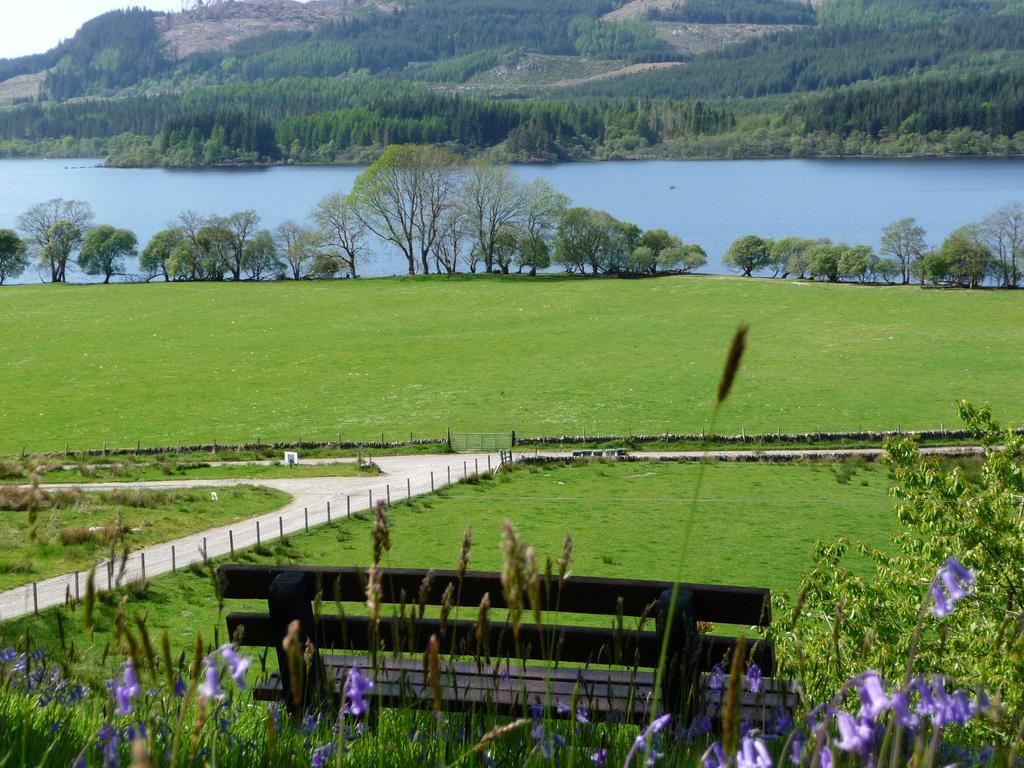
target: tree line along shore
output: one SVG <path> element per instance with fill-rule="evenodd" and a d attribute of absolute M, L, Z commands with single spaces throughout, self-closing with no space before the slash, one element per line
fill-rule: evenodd
<path fill-rule="evenodd" d="M 251 209 L 220 216 L 185 210 L 141 247 L 135 232 L 96 221 L 89 203 L 56 198 L 33 206 L 17 218 L 16 229 L 0 229 L 0 284 L 19 277 L 35 265 L 43 281 L 64 283 L 75 266 L 87 276 L 134 281 L 246 281 L 356 278 L 374 255 L 371 245 L 375 240 L 398 251 L 406 260 L 407 274 L 524 273 L 530 275 L 556 267 L 577 275 L 642 276 L 691 273 L 708 263 L 704 249 L 662 228 L 643 229 L 603 211 L 577 206 L 543 179 L 521 182 L 509 168 L 479 160 L 468 162 L 446 149 L 427 145 L 392 145 L 356 179 L 352 192 L 328 194 L 315 205 L 306 223 L 289 220 L 272 229 L 261 228 L 261 216 Z M 935 247 L 929 245 L 926 231 L 912 218 L 903 218 L 883 228 L 877 253 L 870 245 L 837 243 L 827 238 L 742 236 L 732 243 L 722 265 L 741 274 L 836 282 L 908 284 L 973 288 L 1020 286 L 1024 257 L 1024 205 L 1013 202 L 980 221 L 959 227 Z M 137 258 L 138 272 L 127 268 Z"/>

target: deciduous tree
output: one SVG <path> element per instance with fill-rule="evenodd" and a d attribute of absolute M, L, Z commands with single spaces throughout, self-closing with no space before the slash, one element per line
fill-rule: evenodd
<path fill-rule="evenodd" d="M 771 243 L 756 235 L 746 235 L 733 242 L 723 259 L 723 263 L 730 269 L 740 271 L 743 276 L 750 277 L 752 273 L 769 265 L 771 256 Z"/>
<path fill-rule="evenodd" d="M 93 219 L 93 210 L 87 203 L 74 200 L 52 199 L 31 207 L 17 219 L 18 228 L 22 232 L 44 268 L 49 269 L 51 282 L 66 282 L 68 262 L 81 245 L 85 233 Z"/>
<path fill-rule="evenodd" d="M 87 274 L 93 276 L 102 275 L 104 284 L 108 284 L 112 276 L 124 273 L 124 259 L 137 256 L 137 237 L 131 230 L 116 228 L 110 225 L 100 225 L 89 230 L 85 235 L 78 258 L 78 265 Z"/>
<path fill-rule="evenodd" d="M 881 239 L 881 252 L 896 259 L 901 266 L 902 284 L 908 284 L 910 280 L 912 267 L 923 257 L 927 249 L 925 242 L 925 229 L 917 224 L 913 217 L 908 217 L 899 220 L 885 227 Z"/>
<path fill-rule="evenodd" d="M 20 276 L 28 266 L 27 246 L 18 236 L 16 232 L 10 229 L 0 229 L 0 286 L 8 279 Z"/>
<path fill-rule="evenodd" d="M 415 274 L 419 263 L 424 273 L 429 272 L 429 259 L 442 233 L 446 212 L 456 204 L 462 163 L 457 156 L 439 147 L 418 145 L 390 145 L 378 159 L 357 178 L 353 190 L 359 218 L 371 232 L 383 240 L 396 246 L 407 260 L 409 274 Z"/>
<path fill-rule="evenodd" d="M 342 263 L 342 267 L 348 270 L 352 278 L 358 278 L 358 265 L 368 258 L 370 252 L 366 242 L 367 227 L 359 217 L 354 196 L 337 193 L 324 197 L 313 210 L 313 217 L 322 234 L 322 242 Z"/>
<path fill-rule="evenodd" d="M 139 256 L 139 265 L 148 280 L 160 275 L 167 281 L 171 280 L 168 264 L 175 249 L 182 245 L 183 235 L 180 229 L 176 227 L 170 227 L 155 234 L 150 240 Z"/>

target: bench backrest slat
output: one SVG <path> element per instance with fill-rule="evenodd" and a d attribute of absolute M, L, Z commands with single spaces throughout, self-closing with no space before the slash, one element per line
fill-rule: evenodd
<path fill-rule="evenodd" d="M 227 599 L 266 599 L 273 579 L 282 572 L 306 574 L 308 592 L 313 595 L 320 583 L 323 601 L 365 602 L 366 569 L 358 567 L 288 566 L 255 566 L 228 564 L 219 568 L 218 575 L 223 597 Z M 672 582 L 569 576 L 558 595 L 557 576 L 552 580 L 550 604 L 543 607 L 545 611 L 557 610 L 566 613 L 613 615 L 617 613 L 617 599 L 621 598 L 623 615 L 638 616 L 666 590 L 672 587 Z M 764 627 L 771 624 L 770 593 L 768 589 L 698 584 L 681 584 L 682 588 L 694 592 L 694 617 L 700 621 Z M 416 604 L 426 571 L 421 569 L 382 569 L 382 603 L 399 603 L 404 591 L 406 604 Z M 500 576 L 494 573 L 467 572 L 462 581 L 460 606 L 477 606 L 485 593 L 489 595 L 492 608 L 505 608 Z M 432 571 L 431 586 L 426 599 L 428 605 L 440 605 L 444 589 L 450 583 L 457 583 L 456 571 Z"/>

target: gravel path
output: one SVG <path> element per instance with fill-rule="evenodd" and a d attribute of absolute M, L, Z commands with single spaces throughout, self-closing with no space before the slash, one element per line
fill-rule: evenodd
<path fill-rule="evenodd" d="M 377 476 L 246 480 L 242 479 L 174 480 L 166 481 L 43 485 L 51 489 L 80 487 L 84 490 L 145 489 L 234 486 L 247 483 L 278 489 L 292 495 L 292 500 L 286 506 L 267 514 L 200 532 L 131 552 L 121 581 L 129 582 L 170 572 L 196 562 L 228 554 L 234 548 L 245 548 L 305 529 L 307 521 L 310 528 L 347 515 L 369 509 L 372 501 L 389 498 L 395 501 L 422 494 L 498 466 L 499 455 L 481 454 L 397 456 L 374 458 L 383 473 Z M 84 596 L 88 574 L 87 570 L 50 578 L 0 593 L 0 621 L 64 603 L 66 599 Z M 106 558 L 94 567 L 96 589 L 104 591 L 117 584 L 120 560 L 111 569 Z"/>
<path fill-rule="evenodd" d="M 121 579 L 128 582 L 169 572 L 203 560 L 204 555 L 212 558 L 305 529 L 307 522 L 310 528 L 371 507 L 371 501 L 389 498 L 394 501 L 423 494 L 499 466 L 497 454 L 483 454 L 390 456 L 373 459 L 383 472 L 379 476 L 278 479 L 223 479 L 44 485 L 48 488 L 80 487 L 85 490 L 144 489 L 233 486 L 241 484 L 263 485 L 291 494 L 293 500 L 284 507 L 261 516 L 204 531 L 131 552 Z M 0 593 L 0 621 L 64 603 L 66 599 L 84 596 L 87 571 L 54 577 Z M 848 449 L 840 450 L 807 450 L 632 452 L 631 457 L 652 460 L 788 461 L 812 459 L 826 460 L 859 457 L 874 459 L 885 453 L 879 449 Z M 96 590 L 105 590 L 116 585 L 120 561 L 111 570 L 106 559 L 94 566 Z M 982 455 L 985 450 L 977 445 L 921 448 L 921 454 L 940 456 Z M 572 452 L 522 452 L 521 457 L 569 458 Z M 334 460 L 304 460 L 304 463 L 326 463 Z"/>

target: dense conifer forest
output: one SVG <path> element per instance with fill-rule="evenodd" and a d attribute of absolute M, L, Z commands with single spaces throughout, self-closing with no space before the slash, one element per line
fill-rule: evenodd
<path fill-rule="evenodd" d="M 838 144 L 857 136 L 859 151 L 870 154 L 886 142 L 930 152 L 1016 152 L 1024 123 L 1021 95 L 1024 7 L 999 0 L 828 0 L 818 9 L 797 0 L 700 0 L 623 15 L 623 0 L 412 0 L 400 7 L 359 4 L 341 17 L 307 30 L 271 30 L 224 49 L 181 56 L 161 38 L 160 14 L 136 9 L 107 13 L 85 24 L 74 38 L 43 54 L 0 61 L 0 84 L 13 77 L 42 73 L 39 95 L 0 104 L 0 156 L 102 152 L 118 165 L 196 165 L 242 162 L 341 162 L 370 159 L 389 143 L 438 143 L 469 153 L 490 151 L 507 160 L 566 160 L 586 158 L 830 154 Z M 770 25 L 750 39 L 701 51 L 677 46 L 666 31 L 691 22 L 711 30 L 730 25 Z M 529 73 L 537 61 L 595 66 L 598 76 L 544 80 Z M 970 132 L 972 142 L 950 141 L 949 134 Z M 779 141 L 760 141 L 766 130 Z"/>

